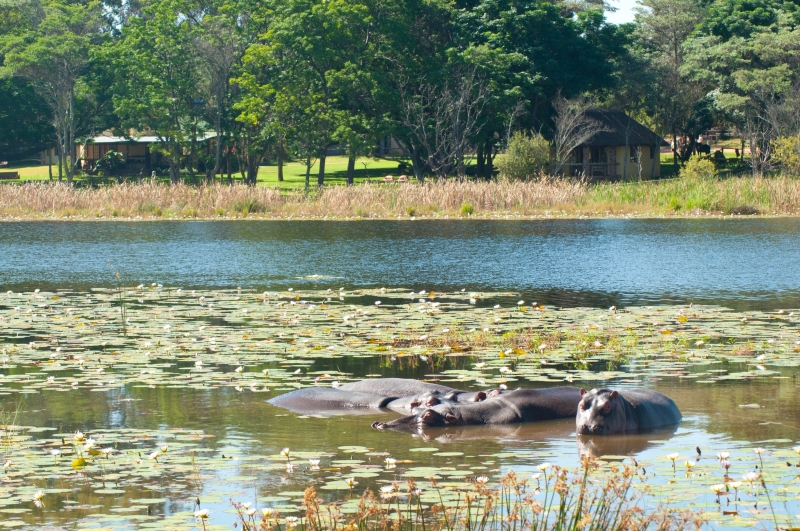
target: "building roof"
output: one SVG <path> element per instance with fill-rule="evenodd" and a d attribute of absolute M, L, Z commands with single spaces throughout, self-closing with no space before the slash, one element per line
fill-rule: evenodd
<path fill-rule="evenodd" d="M 136 133 L 132 132 L 131 138 L 122 137 L 113 135 L 110 131 L 105 131 L 98 136 L 91 139 L 91 144 L 106 144 L 129 143 L 157 143 L 161 141 L 157 136 L 149 135 L 144 135 L 140 136 Z M 204 141 L 213 138 L 217 136 L 215 132 L 208 132 L 196 138 L 199 141 Z"/>
<path fill-rule="evenodd" d="M 664 146 L 668 145 L 661 137 L 619 110 L 611 110 L 591 109 L 584 112 L 585 116 L 601 123 L 605 130 L 597 133 L 587 142 L 582 145 L 595 146 L 626 146 L 626 132 L 627 134 L 627 145 L 655 145 Z"/>

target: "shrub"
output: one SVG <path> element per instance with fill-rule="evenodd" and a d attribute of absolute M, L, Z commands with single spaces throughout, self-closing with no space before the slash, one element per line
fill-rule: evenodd
<path fill-rule="evenodd" d="M 468 203 L 463 203 L 461 207 L 461 213 L 462 215 L 466 215 L 468 216 L 473 214 L 474 212 L 474 208 L 472 204 L 467 202 Z"/>
<path fill-rule="evenodd" d="M 794 175 L 800 175 L 800 134 L 778 138 L 774 143 L 772 158 L 773 162 L 783 167 L 788 172 Z"/>
<path fill-rule="evenodd" d="M 700 155 L 693 155 L 680 171 L 680 177 L 689 180 L 704 180 L 713 179 L 716 175 L 716 168 L 712 161 L 701 157 Z"/>
<path fill-rule="evenodd" d="M 528 180 L 536 178 L 547 169 L 550 159 L 550 144 L 540 133 L 529 136 L 522 132 L 516 132 L 509 141 L 508 149 L 503 157 L 498 157 L 496 164 L 498 168 L 501 178 L 516 180 Z"/>

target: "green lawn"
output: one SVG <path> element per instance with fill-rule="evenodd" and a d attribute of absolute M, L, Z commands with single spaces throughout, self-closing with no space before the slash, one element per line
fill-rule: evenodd
<path fill-rule="evenodd" d="M 266 186 L 279 186 L 282 190 L 303 189 L 305 180 L 305 165 L 300 162 L 291 162 L 284 165 L 284 180 L 281 184 L 277 181 L 277 165 L 267 165 L 260 168 L 258 176 L 258 184 Z M 398 161 L 363 157 L 357 160 L 355 175 L 356 182 L 361 182 L 365 180 L 377 180 L 389 175 L 399 176 L 402 172 L 398 172 Z M 347 156 L 331 156 L 326 159 L 326 167 L 325 180 L 326 184 L 342 184 L 346 183 Z M 38 180 L 49 180 L 48 166 L 24 164 L 10 164 L 2 171 L 16 171 L 20 173 L 21 180 L 29 181 Z M 316 185 L 318 169 L 318 161 L 311 169 L 310 183 L 312 187 Z M 241 174 L 237 172 L 231 176 L 236 181 L 241 182 Z M 53 178 L 57 179 L 57 166 L 53 166 Z M 79 176 L 76 180 L 83 180 Z M 410 170 L 404 171 L 407 175 Z M 162 175 L 161 180 L 166 179 Z"/>

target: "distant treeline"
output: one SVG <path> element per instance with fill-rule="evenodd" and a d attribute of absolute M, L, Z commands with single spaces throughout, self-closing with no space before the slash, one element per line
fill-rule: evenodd
<path fill-rule="evenodd" d="M 606 22 L 602 0 L 3 0 L 0 8 L 0 159 L 27 156 L 46 146 L 57 146 L 60 173 L 70 182 L 77 168 L 74 146 L 109 128 L 125 136 L 136 130 L 157 136 L 174 182 L 179 180 L 181 167 L 213 179 L 233 158 L 252 184 L 265 156 L 281 164 L 288 156 L 306 162 L 308 170 L 319 161 L 319 185 L 324 179 L 326 149 L 339 143 L 351 158 L 347 176 L 352 180 L 356 157 L 373 152 L 381 140 L 391 136 L 410 157 L 414 176 L 463 174 L 471 156 L 479 176 L 491 178 L 494 158 L 515 131 L 530 131 L 554 137 L 554 101 L 621 109 L 662 135 L 695 137 L 715 125 L 734 131 L 749 144 L 754 166 L 768 165 L 774 139 L 800 133 L 800 0 L 641 0 L 635 23 L 616 25 Z M 211 132 L 220 139 L 209 153 L 198 148 L 198 140 Z"/>

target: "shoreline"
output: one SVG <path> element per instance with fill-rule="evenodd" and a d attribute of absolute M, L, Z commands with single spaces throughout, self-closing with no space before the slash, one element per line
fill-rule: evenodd
<path fill-rule="evenodd" d="M 581 181 L 549 179 L 533 181 L 458 181 L 393 184 L 360 184 L 349 187 L 331 186 L 305 194 L 301 192 L 288 193 L 272 187 L 217 184 L 195 186 L 183 184 L 124 183 L 94 188 L 76 188 L 64 184 L 34 183 L 0 186 L 0 221 L 105 221 L 318 220 L 342 221 L 383 220 L 499 220 L 777 218 L 800 216 L 800 179 L 793 176 L 778 175 L 773 177 L 694 180 L 685 179 L 589 184 Z"/>

